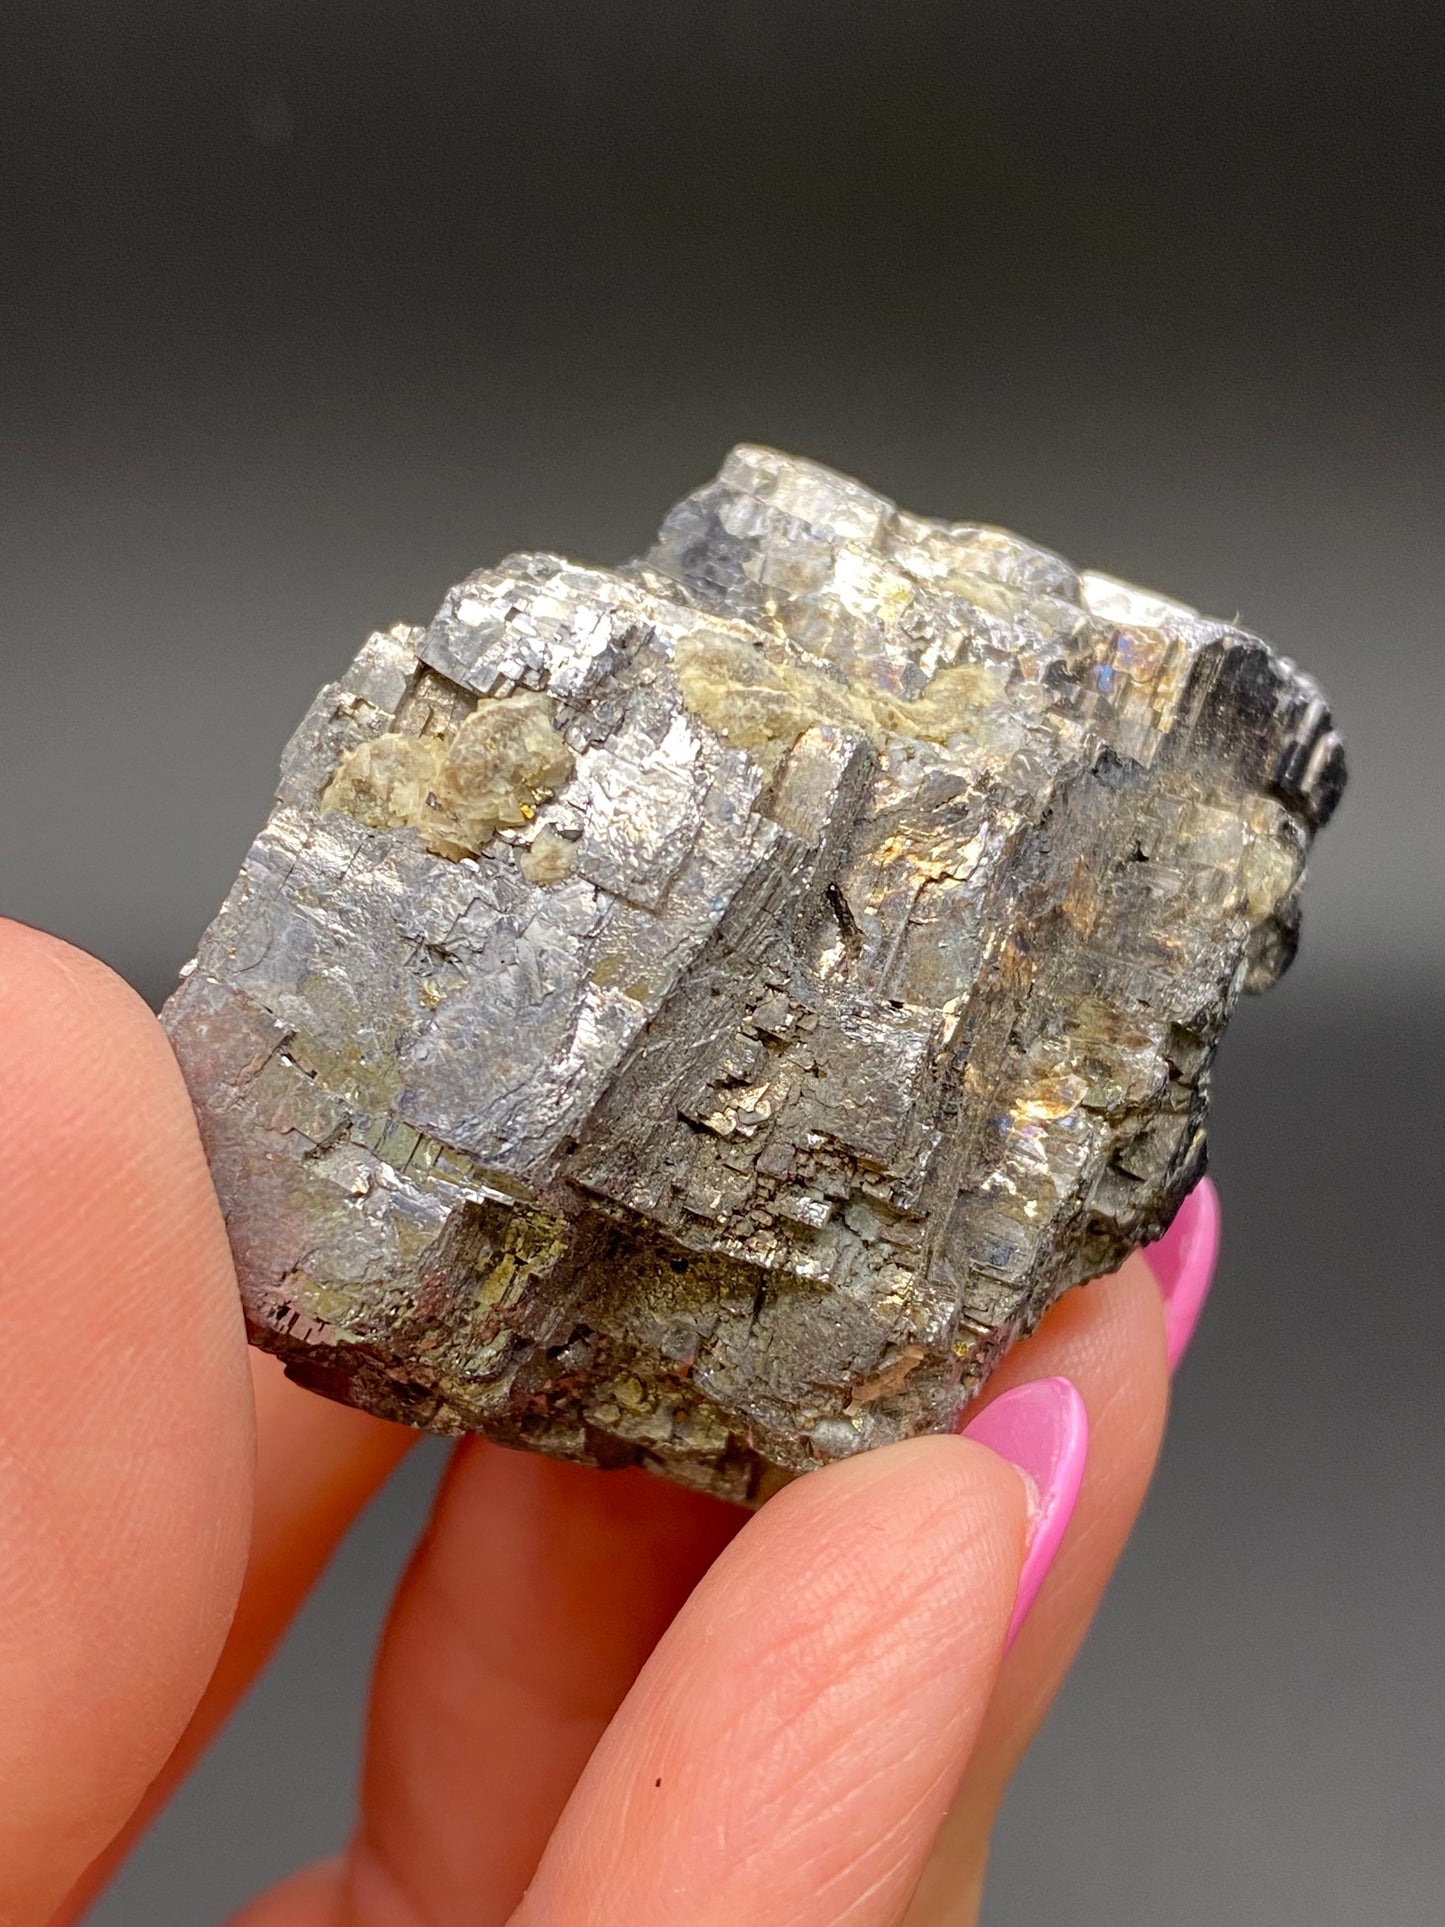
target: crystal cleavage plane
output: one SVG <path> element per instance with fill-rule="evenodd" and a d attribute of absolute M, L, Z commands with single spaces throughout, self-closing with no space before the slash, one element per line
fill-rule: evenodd
<path fill-rule="evenodd" d="M 746 446 L 670 514 L 646 557 L 616 572 L 520 554 L 452 589 L 433 624 L 372 635 L 339 683 L 322 690 L 287 750 L 275 809 L 163 1017 L 193 1095 L 235 1254 L 250 1334 L 310 1387 L 387 1417 L 607 1467 L 638 1463 L 747 1504 L 807 1468 L 892 1440 L 949 1427 L 1009 1344 L 1061 1294 L 1160 1234 L 1203 1169 L 1210 1060 L 1237 994 L 1269 985 L 1293 955 L 1306 848 L 1343 788 L 1343 754 L 1317 687 L 1247 631 L 1094 573 L 997 529 L 922 519 L 812 462 Z"/>

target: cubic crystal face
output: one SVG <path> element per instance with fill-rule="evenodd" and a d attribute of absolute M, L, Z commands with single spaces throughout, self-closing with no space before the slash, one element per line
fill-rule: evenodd
<path fill-rule="evenodd" d="M 650 554 L 617 572 L 522 554 L 455 587 L 430 627 L 377 633 L 315 702 L 286 752 L 276 808 L 164 1017 L 194 1097 L 233 1244 L 251 1336 L 314 1388 L 393 1418 L 606 1466 L 638 1462 L 747 1503 L 790 1474 L 889 1440 L 949 1427 L 1006 1347 L 1063 1292 L 1161 1233 L 1202 1170 L 1209 1064 L 1235 996 L 1269 984 L 1293 954 L 1306 847 L 1343 787 L 1343 756 L 1318 688 L 1246 631 L 1064 562 L 1002 530 L 921 519 L 816 464 L 747 446 L 668 517 Z"/>

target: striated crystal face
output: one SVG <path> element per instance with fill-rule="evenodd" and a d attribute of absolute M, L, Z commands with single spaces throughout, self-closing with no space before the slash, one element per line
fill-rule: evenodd
<path fill-rule="evenodd" d="M 618 572 L 522 554 L 455 587 L 430 627 L 377 633 L 313 706 L 287 750 L 276 808 L 164 1018 L 195 1098 L 237 1260 L 251 1335 L 315 1388 L 391 1417 L 608 1466 L 636 1462 L 747 1502 L 785 1476 L 886 1441 L 950 1426 L 1006 1346 L 1066 1290 L 1160 1233 L 1202 1170 L 1209 1062 L 1236 995 L 1269 984 L 1293 954 L 1306 847 L 1343 786 L 1343 755 L 1317 687 L 1246 631 L 1064 562 L 1001 530 L 920 519 L 817 465 L 746 446 L 668 517 L 650 554 Z"/>

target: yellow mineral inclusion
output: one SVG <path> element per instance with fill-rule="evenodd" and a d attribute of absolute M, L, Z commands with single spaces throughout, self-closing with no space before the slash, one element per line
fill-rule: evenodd
<path fill-rule="evenodd" d="M 1270 800 L 1254 807 L 1250 813 L 1250 836 L 1245 848 L 1241 878 L 1247 912 L 1253 923 L 1273 913 L 1299 882 L 1303 872 L 1303 854 L 1298 844 L 1285 834 L 1287 820 L 1281 807 Z"/>
<path fill-rule="evenodd" d="M 520 691 L 510 696 L 483 700 L 453 733 L 412 737 L 394 731 L 356 745 L 343 756 L 321 799 L 324 808 L 344 811 L 375 828 L 415 827 L 432 854 L 452 858 L 477 854 L 499 828 L 521 826 L 572 774 L 575 759 L 553 724 L 551 699 L 537 692 Z"/>
<path fill-rule="evenodd" d="M 579 844 L 564 838 L 549 826 L 543 824 L 527 848 L 518 855 L 518 864 L 525 877 L 534 884 L 545 885 L 562 881 L 573 872 L 578 858 Z"/>
<path fill-rule="evenodd" d="M 393 732 L 362 742 L 344 755 L 322 797 L 323 808 L 342 810 L 374 828 L 388 828 L 406 824 L 423 825 L 431 806 L 431 798 L 446 752 L 446 742 L 437 736 L 411 736 Z"/>
<path fill-rule="evenodd" d="M 794 659 L 769 656 L 741 637 L 721 629 L 688 634 L 675 645 L 674 668 L 685 705 L 731 745 L 749 750 L 769 774 L 805 729 L 818 722 L 833 724 L 862 734 L 880 750 L 914 741 L 946 745 L 961 737 L 973 747 L 987 703 L 997 698 L 999 671 L 991 665 L 965 664 L 941 669 L 918 697 L 910 701 L 881 689 L 840 682 L 824 670 Z"/>

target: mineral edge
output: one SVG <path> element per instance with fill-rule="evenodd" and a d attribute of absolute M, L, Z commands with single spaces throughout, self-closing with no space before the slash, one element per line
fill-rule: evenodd
<path fill-rule="evenodd" d="M 616 572 L 520 554 L 452 589 L 432 625 L 377 633 L 315 702 L 286 751 L 276 807 L 164 1017 L 191 1088 L 231 1236 L 251 1335 L 314 1389 L 415 1426 L 489 1437 L 602 1467 L 637 1463 L 748 1504 L 807 1468 L 892 1440 L 949 1427 L 1009 1344 L 1063 1292 L 1160 1234 L 1203 1168 L 1210 1060 L 1237 994 L 1269 985 L 1293 955 L 1306 848 L 1343 787 L 1343 754 L 1317 687 L 1247 631 L 1094 573 L 997 529 L 921 519 L 814 463 L 747 446 L 668 516 L 649 554 Z"/>

